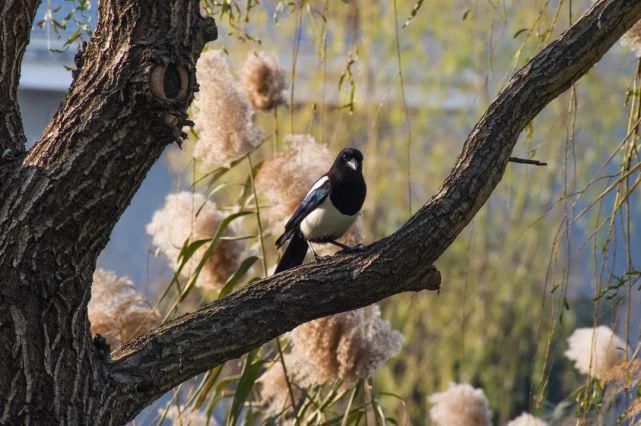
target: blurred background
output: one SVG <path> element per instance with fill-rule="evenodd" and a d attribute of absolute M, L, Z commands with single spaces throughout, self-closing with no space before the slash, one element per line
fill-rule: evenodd
<path fill-rule="evenodd" d="M 510 163 L 501 183 L 481 211 L 436 264 L 444 278 L 440 293 L 401 294 L 381 303 L 382 317 L 405 337 L 401 352 L 379 368 L 372 383 L 385 414 L 397 424 L 430 424 L 428 395 L 445 390 L 450 382 L 468 383 L 485 391 L 494 424 L 504 424 L 524 411 L 538 413 L 552 424 L 571 417 L 582 424 L 634 424 L 623 417 L 627 404 L 584 403 L 598 392 L 565 356 L 568 338 L 575 328 L 607 325 L 629 344 L 632 358 L 639 340 L 639 284 L 641 257 L 641 199 L 639 195 L 639 62 L 629 48 L 617 44 L 587 75 L 545 109 L 524 131 L 513 155 L 548 162 L 546 167 Z M 350 145 L 363 150 L 368 193 L 362 216 L 363 241 L 367 244 L 393 232 L 436 191 L 454 164 L 469 131 L 514 72 L 568 27 L 591 5 L 589 0 L 393 0 L 354 0 L 238 1 L 203 1 L 202 9 L 216 18 L 220 38 L 208 48 L 224 50 L 232 75 L 238 75 L 248 53 L 254 50 L 272 52 L 287 74 L 286 103 L 273 113 L 256 113 L 255 120 L 266 139 L 252 154 L 257 162 L 270 159 L 287 146 L 282 142 L 288 134 L 310 134 L 333 154 Z M 168 146 L 119 221 L 98 265 L 129 278 L 154 306 L 175 275 L 171 265 L 159 254 L 145 228 L 170 192 L 195 189 L 194 182 L 209 173 L 191 155 L 199 136 L 196 129 L 182 148 Z M 96 2 L 51 0 L 41 4 L 23 64 L 19 96 L 29 142 L 36 140 L 72 82 L 73 56 L 79 43 L 88 38 L 97 17 Z M 228 185 L 209 197 L 221 206 L 231 206 L 247 176 L 246 166 L 234 168 L 219 181 Z M 185 297 L 177 312 L 188 312 L 213 298 L 207 291 Z M 272 234 L 266 232 L 264 256 L 271 266 L 276 260 Z M 157 424 L 157 407 L 138 417 L 138 424 Z"/>

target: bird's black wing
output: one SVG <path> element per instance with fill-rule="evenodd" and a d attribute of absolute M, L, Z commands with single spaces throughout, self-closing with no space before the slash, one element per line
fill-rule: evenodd
<path fill-rule="evenodd" d="M 305 217 L 309 214 L 323 202 L 329 194 L 330 190 L 330 184 L 328 176 L 323 176 L 314 184 L 285 226 L 285 232 L 280 236 L 276 242 L 277 247 L 281 247 L 288 238 L 292 235 L 292 231 L 296 230 Z"/>

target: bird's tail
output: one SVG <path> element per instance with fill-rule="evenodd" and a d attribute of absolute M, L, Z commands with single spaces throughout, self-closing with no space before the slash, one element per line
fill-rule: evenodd
<path fill-rule="evenodd" d="M 298 231 L 293 233 L 292 237 L 290 239 L 286 249 L 276 268 L 275 273 L 281 272 L 293 268 L 302 264 L 306 255 L 308 248 L 307 242 L 301 233 Z"/>

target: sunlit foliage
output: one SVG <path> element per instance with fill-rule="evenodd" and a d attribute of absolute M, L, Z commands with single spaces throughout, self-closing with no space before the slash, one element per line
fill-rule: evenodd
<path fill-rule="evenodd" d="M 618 44 L 593 70 L 540 114 L 523 133 L 514 155 L 548 162 L 547 168 L 512 163 L 491 199 L 437 263 L 444 277 L 440 294 L 403 294 L 382 303 L 382 316 L 405 337 L 400 353 L 378 369 L 371 379 L 363 376 L 354 382 L 297 383 L 290 338 L 284 337 L 175 390 L 170 406 L 159 416 L 175 418 L 178 411 L 202 410 L 204 417 L 228 422 L 314 424 L 372 424 L 386 420 L 402 424 L 424 424 L 435 400 L 428 395 L 445 395 L 450 382 L 465 383 L 482 390 L 494 423 L 503 424 L 527 411 L 551 424 L 575 419 L 632 422 L 639 413 L 638 381 L 629 380 L 622 386 L 609 385 L 607 370 L 595 378 L 580 374 L 563 354 L 568 348 L 566 340 L 575 328 L 608 324 L 631 349 L 616 362 L 637 357 L 639 284 L 641 269 L 639 125 L 641 121 L 641 65 L 626 47 Z M 255 136 L 237 152 L 216 164 L 207 146 L 216 132 L 193 130 L 183 149 L 170 152 L 170 165 L 187 191 L 202 194 L 228 214 L 228 222 L 211 226 L 197 248 L 190 240 L 174 242 L 175 265 L 200 262 L 204 247 L 223 247 L 226 226 L 238 227 L 233 244 L 244 244 L 244 256 L 219 280 L 215 294 L 189 285 L 193 278 L 175 274 L 157 305 L 167 317 L 190 310 L 268 273 L 278 258 L 272 244 L 279 231 L 274 224 L 285 219 L 300 191 L 292 191 L 281 205 L 275 205 L 280 168 L 291 175 L 301 172 L 285 163 L 306 153 L 283 135 L 309 134 L 316 139 L 322 159 L 348 145 L 364 151 L 368 195 L 362 217 L 365 244 L 393 232 L 434 192 L 452 167 L 468 132 L 515 70 L 566 29 L 591 5 L 590 1 L 355 0 L 237 1 L 203 1 L 202 10 L 216 18 L 221 36 L 210 48 L 225 51 L 235 102 L 243 107 L 243 129 L 260 127 L 263 138 Z M 256 92 L 237 90 L 244 60 L 259 50 L 285 68 L 286 79 L 269 86 L 275 101 L 252 117 L 247 108 Z M 197 103 L 191 113 L 205 123 L 210 110 Z M 212 75 L 199 74 L 201 88 L 209 91 Z M 260 390 L 265 383 L 278 383 L 279 393 Z M 225 103 L 210 93 L 217 105 Z"/>

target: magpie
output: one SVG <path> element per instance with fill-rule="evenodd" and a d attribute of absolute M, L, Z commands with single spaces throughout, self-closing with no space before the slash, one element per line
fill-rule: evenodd
<path fill-rule="evenodd" d="M 366 197 L 366 184 L 362 174 L 363 155 L 357 148 L 346 148 L 341 151 L 328 172 L 319 178 L 314 184 L 285 226 L 285 232 L 276 240 L 276 245 L 279 249 L 289 240 L 287 247 L 275 270 L 275 274 L 302 264 L 309 246 L 316 260 L 320 257 L 315 253 L 311 243 L 330 243 L 340 247 L 345 250 L 351 250 L 351 248 L 337 241 L 349 228 L 355 221 Z"/>

